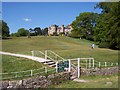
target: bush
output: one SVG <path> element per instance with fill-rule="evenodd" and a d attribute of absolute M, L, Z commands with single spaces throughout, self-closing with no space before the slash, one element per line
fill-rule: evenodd
<path fill-rule="evenodd" d="M 109 43 L 107 42 L 101 42 L 98 47 L 101 48 L 109 48 Z"/>

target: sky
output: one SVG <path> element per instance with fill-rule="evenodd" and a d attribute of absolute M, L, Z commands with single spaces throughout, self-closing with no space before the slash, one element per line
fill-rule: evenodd
<path fill-rule="evenodd" d="M 8 25 L 10 29 L 10 33 L 14 33 L 18 31 L 18 29 L 23 28 L 27 29 L 32 28 L 39 27 L 43 29 L 43 28 L 48 27 L 54 24 L 58 25 L 60 26 L 64 24 L 65 26 L 72 23 L 80 13 L 85 12 L 95 12 L 99 13 L 102 11 L 99 9 L 94 9 L 94 6 L 99 2 L 2 2 L 2 18 Z"/>

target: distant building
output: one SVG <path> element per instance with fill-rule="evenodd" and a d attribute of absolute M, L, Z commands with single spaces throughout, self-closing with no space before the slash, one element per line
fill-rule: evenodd
<path fill-rule="evenodd" d="M 53 35 L 55 33 L 59 35 L 60 34 L 65 34 L 66 35 L 70 33 L 72 29 L 72 26 L 70 25 L 66 26 L 65 28 L 63 24 L 61 27 L 59 27 L 56 25 L 50 25 L 52 26 L 48 27 L 48 35 Z"/>

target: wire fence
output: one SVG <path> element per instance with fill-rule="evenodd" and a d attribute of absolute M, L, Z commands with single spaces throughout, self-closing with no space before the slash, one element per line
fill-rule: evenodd
<path fill-rule="evenodd" d="M 2 77 L 1 80 L 12 79 L 21 78 L 34 76 L 39 75 L 46 75 L 51 73 L 55 73 L 56 69 L 55 71 L 55 68 L 49 69 L 51 68 L 44 67 L 43 68 L 35 69 L 23 71 L 16 72 L 4 73 L 0 73 L 0 77 Z"/>

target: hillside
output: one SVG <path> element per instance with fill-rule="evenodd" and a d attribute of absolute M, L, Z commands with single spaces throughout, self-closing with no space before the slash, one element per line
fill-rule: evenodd
<path fill-rule="evenodd" d="M 118 58 L 118 52 L 117 50 L 113 50 L 101 48 L 98 48 L 96 44 L 95 46 L 95 50 L 91 49 L 91 46 L 92 42 L 85 40 L 81 39 L 80 41 L 80 39 L 76 39 L 68 37 L 49 37 L 39 36 L 41 37 L 36 37 L 28 38 L 26 37 L 16 38 L 5 40 L 2 41 L 2 50 L 8 52 L 18 53 L 25 54 L 31 54 L 31 52 L 32 50 L 39 51 L 51 50 L 55 52 L 61 56 L 65 58 L 70 58 L 87 57 L 91 57 L 95 58 L 95 60 L 99 61 L 116 62 L 117 62 Z"/>

